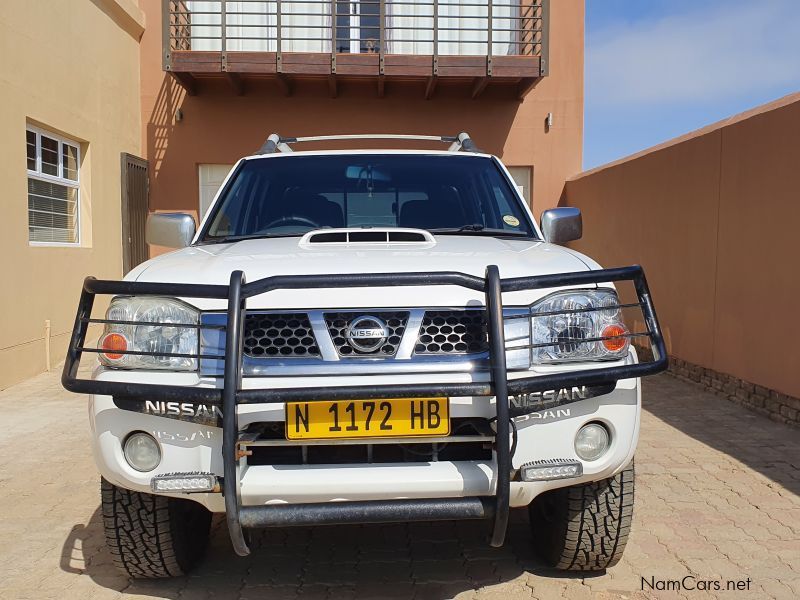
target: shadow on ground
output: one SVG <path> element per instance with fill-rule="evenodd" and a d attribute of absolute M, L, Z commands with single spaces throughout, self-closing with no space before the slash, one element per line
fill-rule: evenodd
<path fill-rule="evenodd" d="M 469 591 L 519 579 L 519 585 L 525 587 L 524 573 L 564 578 L 565 574 L 549 570 L 534 558 L 530 544 L 529 525 L 526 511 L 513 511 L 506 545 L 498 550 L 487 545 L 488 524 L 480 522 L 449 522 L 281 529 L 256 532 L 251 539 L 252 554 L 244 559 L 235 555 L 229 541 L 224 518 L 215 517 L 208 551 L 204 560 L 189 576 L 168 580 L 130 580 L 115 569 L 104 543 L 101 511 L 98 507 L 88 523 L 74 525 L 62 548 L 61 567 L 64 571 L 90 577 L 97 585 L 118 591 L 152 597 L 281 598 L 423 598 L 442 600 Z"/>
<path fill-rule="evenodd" d="M 683 381 L 669 374 L 665 374 L 643 380 L 643 409 L 685 434 L 737 460 L 795 494 L 800 496 L 800 480 L 797 476 L 800 465 L 800 436 L 797 429 L 771 420 L 706 390 L 697 384 Z"/>

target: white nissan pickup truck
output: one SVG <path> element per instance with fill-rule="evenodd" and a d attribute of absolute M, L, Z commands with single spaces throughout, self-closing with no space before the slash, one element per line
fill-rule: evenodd
<path fill-rule="evenodd" d="M 148 242 L 179 249 L 141 264 L 120 281 L 85 279 L 62 378 L 67 390 L 88 394 L 93 453 L 102 478 L 102 509 L 107 541 L 115 563 L 132 577 L 165 577 L 186 574 L 204 554 L 213 512 L 224 514 L 235 553 L 248 555 L 248 531 L 257 528 L 469 519 L 486 520 L 488 544 L 503 545 L 510 509 L 529 509 L 532 542 L 548 566 L 594 572 L 614 565 L 622 555 L 631 524 L 634 492 L 633 459 L 639 432 L 641 400 L 640 378 L 666 369 L 666 352 L 644 275 L 640 266 L 607 269 L 561 244 L 581 237 L 581 214 L 575 207 L 546 210 L 538 225 L 505 167 L 463 133 L 456 136 L 331 136 L 286 139 L 273 133 L 257 154 L 243 158 L 234 166 L 197 230 L 191 215 L 152 214 L 147 224 Z M 297 143 L 366 137 L 445 142 L 444 150 L 292 151 Z M 99 359 L 90 376 L 79 370 L 82 357 Z M 91 312 L 96 295 L 106 296 L 103 315 Z M 100 335 L 97 344 L 87 341 L 89 328 Z"/>

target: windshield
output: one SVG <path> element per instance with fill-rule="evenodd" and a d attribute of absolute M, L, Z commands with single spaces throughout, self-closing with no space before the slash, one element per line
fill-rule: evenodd
<path fill-rule="evenodd" d="M 426 229 L 434 233 L 535 237 L 535 232 L 508 180 L 493 159 L 486 157 L 423 155 L 357 155 L 298 156 L 244 161 L 226 187 L 206 225 L 202 240 L 208 242 L 255 237 L 299 236 L 313 229 L 347 227 L 402 227 Z"/>

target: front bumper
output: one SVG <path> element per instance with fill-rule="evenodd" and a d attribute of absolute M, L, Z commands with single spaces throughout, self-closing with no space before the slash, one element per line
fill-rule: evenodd
<path fill-rule="evenodd" d="M 245 284 L 242 272 L 233 272 L 229 286 L 185 285 L 98 281 L 90 278 L 85 281 L 62 381 L 70 391 L 93 394 L 92 411 L 96 458 L 105 477 L 125 487 L 147 491 L 153 472 L 143 476 L 129 468 L 122 457 L 121 439 L 136 428 L 152 432 L 169 451 L 159 468 L 171 471 L 205 471 L 223 475 L 223 494 L 209 494 L 196 498 L 215 510 L 224 510 L 235 550 L 241 555 L 249 552 L 241 527 L 342 522 L 373 522 L 462 518 L 493 519 L 492 545 L 503 544 L 510 506 L 525 505 L 537 494 L 560 482 L 523 483 L 510 481 L 522 458 L 573 458 L 572 440 L 577 429 L 590 419 L 605 422 L 617 443 L 597 464 L 585 465 L 584 476 L 569 483 L 600 479 L 624 467 L 632 455 L 638 433 L 640 399 L 637 378 L 664 370 L 668 364 L 665 349 L 643 271 L 638 267 L 500 280 L 497 268 L 490 265 L 485 279 L 458 273 L 424 273 L 275 277 Z M 485 292 L 489 332 L 491 372 L 486 380 L 439 381 L 431 380 L 372 385 L 356 384 L 310 387 L 256 387 L 259 380 L 242 383 L 242 326 L 247 298 L 280 288 L 358 287 L 399 285 L 457 285 Z M 268 466 L 249 466 L 243 453 L 242 425 L 254 412 L 292 400 L 310 401 L 418 397 L 435 395 L 466 399 L 491 410 L 495 419 L 492 459 L 401 467 L 410 475 L 397 478 L 392 464 L 280 469 Z M 83 346 L 89 323 L 103 322 L 90 316 L 96 293 L 217 298 L 228 298 L 224 378 L 222 387 L 177 384 L 171 374 L 164 374 L 164 383 L 142 383 L 119 375 L 80 380 L 77 376 L 81 353 L 98 351 Z M 654 360 L 640 364 L 633 356 L 625 364 L 574 369 L 510 378 L 506 368 L 501 293 L 529 289 L 606 283 L 624 280 L 633 281 L 647 331 L 637 335 L 648 336 Z M 206 405 L 221 409 L 222 427 L 204 426 L 127 412 L 121 421 L 115 401 L 142 404 L 155 401 Z M 492 399 L 586 385 L 606 387 L 613 391 L 597 398 L 557 401 L 549 407 L 570 405 L 569 414 L 544 414 L 535 408 L 511 408 L 508 401 L 491 403 Z M 511 425 L 517 426 L 517 454 L 511 457 Z"/>
<path fill-rule="evenodd" d="M 417 463 L 298 465 L 250 465 L 243 456 L 240 471 L 240 498 L 243 506 L 319 503 L 350 501 L 382 501 L 409 498 L 451 498 L 491 496 L 495 494 L 497 476 L 496 461 L 448 461 Z M 177 472 L 204 472 L 223 477 L 221 428 L 118 409 L 110 396 L 95 395 L 90 398 L 90 411 L 95 460 L 103 477 L 122 488 L 149 492 L 152 477 Z M 641 399 L 638 379 L 619 380 L 612 393 L 514 418 L 519 440 L 510 465 L 515 472 L 525 463 L 555 459 L 579 460 L 572 444 L 578 429 L 588 422 L 603 422 L 612 432 L 612 447 L 599 461 L 583 462 L 583 476 L 567 480 L 523 482 L 512 476 L 509 499 L 510 507 L 525 506 L 537 495 L 550 489 L 608 477 L 624 467 L 632 457 L 638 436 Z M 146 431 L 158 439 L 163 459 L 155 471 L 144 474 L 132 469 L 121 454 L 122 443 L 131 431 Z M 493 399 L 476 397 L 452 399 L 451 411 L 454 415 L 482 416 L 494 411 Z M 283 411 L 255 406 L 240 407 L 239 424 L 283 420 Z M 215 512 L 225 512 L 222 494 L 192 494 L 193 498 Z"/>

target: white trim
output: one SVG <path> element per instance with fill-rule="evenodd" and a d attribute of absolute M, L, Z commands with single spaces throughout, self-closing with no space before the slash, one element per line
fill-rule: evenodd
<path fill-rule="evenodd" d="M 30 248 L 31 247 L 68 247 L 72 248 L 76 247 L 80 247 L 80 243 L 57 242 L 53 242 L 31 241 L 29 240 L 28 244 Z"/>
<path fill-rule="evenodd" d="M 76 180 L 64 179 L 60 177 L 49 175 L 28 170 L 27 173 L 29 177 L 40 180 L 47 181 L 58 184 L 73 188 L 79 188 L 79 184 Z"/>
<path fill-rule="evenodd" d="M 53 183 L 77 190 L 75 224 L 76 242 L 49 242 L 30 240 L 30 229 L 28 233 L 28 246 L 55 247 L 80 247 L 82 242 L 81 229 L 82 224 L 80 180 L 81 162 L 81 147 L 79 142 L 39 127 L 26 124 L 26 170 L 27 178 Z M 43 135 L 57 142 L 57 175 L 49 174 L 42 172 L 42 148 L 41 139 Z M 76 148 L 76 179 L 71 179 L 64 177 L 64 159 L 63 154 L 65 145 Z M 36 170 L 27 169 L 27 135 L 29 131 L 35 134 L 35 150 Z M 26 211 L 26 215 L 30 214 L 29 206 Z"/>

